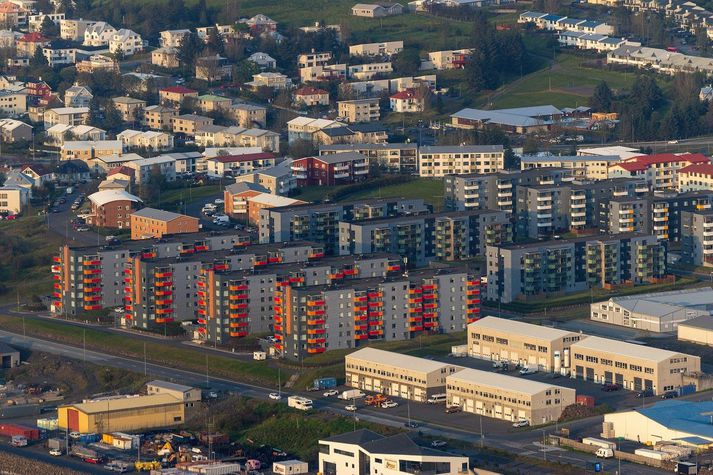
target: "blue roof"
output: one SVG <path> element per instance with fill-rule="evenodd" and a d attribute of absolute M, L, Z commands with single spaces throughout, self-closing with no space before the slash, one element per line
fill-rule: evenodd
<path fill-rule="evenodd" d="M 603 24 L 603 22 L 592 20 L 588 20 L 578 25 L 581 27 L 585 27 L 592 28 Z"/>
<path fill-rule="evenodd" d="M 675 400 L 666 400 L 644 409 L 638 410 L 641 414 L 669 429 L 680 431 L 705 439 L 709 442 L 713 440 L 713 424 L 711 424 L 711 415 L 704 415 L 704 413 L 713 413 L 713 401 L 694 402 Z"/>
<path fill-rule="evenodd" d="M 674 441 L 681 441 L 687 443 L 685 444 L 694 445 L 709 445 L 711 441 L 710 440 L 695 436 L 688 436 L 690 437 L 686 437 L 674 439 Z"/>
<path fill-rule="evenodd" d="M 564 25 L 568 25 L 575 26 L 585 21 L 581 19 L 569 18 L 562 18 L 562 19 L 558 21 L 558 23 L 562 23 Z"/>
<path fill-rule="evenodd" d="M 556 22 L 566 17 L 564 17 L 557 15 L 552 14 L 548 14 L 542 17 L 541 18 L 541 19 L 547 21 L 551 21 Z"/>
<path fill-rule="evenodd" d="M 612 44 L 617 44 L 623 41 L 621 38 L 613 37 L 608 37 L 606 38 L 605 38 L 600 41 L 601 43 Z"/>

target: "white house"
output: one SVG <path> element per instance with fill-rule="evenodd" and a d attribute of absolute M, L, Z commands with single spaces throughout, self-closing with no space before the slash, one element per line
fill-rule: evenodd
<path fill-rule="evenodd" d="M 126 148 L 141 148 L 150 149 L 156 151 L 162 151 L 172 149 L 174 145 L 174 140 L 173 135 L 164 132 L 152 131 L 143 131 L 128 129 L 117 134 L 117 139 L 121 141 Z"/>
<path fill-rule="evenodd" d="M 112 35 L 117 31 L 114 27 L 105 22 L 97 22 L 87 27 L 84 32 L 84 38 L 83 45 L 96 47 L 108 45 Z"/>
<path fill-rule="evenodd" d="M 160 44 L 162 48 L 180 48 L 184 37 L 190 34 L 190 29 L 178 29 L 176 30 L 166 30 L 160 32 Z"/>
<path fill-rule="evenodd" d="M 160 174 L 164 177 L 167 182 L 175 181 L 176 177 L 176 160 L 168 156 L 157 156 L 159 157 L 145 158 L 127 162 L 124 165 L 135 170 L 135 182 L 140 185 L 149 181 L 154 170 L 157 169 Z"/>
<path fill-rule="evenodd" d="M 120 53 L 126 56 L 130 56 L 143 51 L 143 40 L 139 34 L 129 29 L 120 29 L 111 35 L 109 41 L 109 51 L 114 54 Z"/>
<path fill-rule="evenodd" d="M 67 107 L 89 107 L 90 103 L 94 96 L 93 95 L 88 87 L 74 84 L 76 85 L 69 88 L 65 91 L 64 104 Z"/>
<path fill-rule="evenodd" d="M 276 60 L 269 55 L 265 53 L 260 52 L 256 52 L 246 59 L 255 63 L 262 69 L 276 69 Z"/>

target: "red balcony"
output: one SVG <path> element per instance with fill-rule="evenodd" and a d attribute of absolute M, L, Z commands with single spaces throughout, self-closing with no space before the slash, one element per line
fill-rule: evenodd
<path fill-rule="evenodd" d="M 63 288 L 61 284 L 62 283 L 54 283 L 53 286 L 54 290 L 55 289 L 61 290 Z"/>
<path fill-rule="evenodd" d="M 248 332 L 246 331 L 230 331 L 229 333 L 230 337 L 237 338 L 239 338 L 244 337 L 248 335 Z"/>
<path fill-rule="evenodd" d="M 433 309 L 438 307 L 438 304 L 433 302 L 429 302 L 431 303 L 424 303 L 423 306 L 426 309 Z"/>
<path fill-rule="evenodd" d="M 325 252 L 313 252 L 308 255 L 309 260 L 310 259 L 314 259 L 323 258 L 325 254 L 323 253 Z"/>
<path fill-rule="evenodd" d="M 241 291 L 248 290 L 248 285 L 244 284 L 237 284 L 233 285 L 229 285 L 229 290 L 234 291 Z"/>
<path fill-rule="evenodd" d="M 126 305 L 125 303 L 124 308 L 127 311 L 131 311 L 133 310 L 133 306 L 131 305 Z"/>
<path fill-rule="evenodd" d="M 326 332 L 326 330 L 322 328 L 323 329 L 308 329 L 307 332 L 308 335 L 323 334 L 327 333 Z"/>
<path fill-rule="evenodd" d="M 365 302 L 367 301 L 367 297 L 365 296 L 355 296 L 353 299 L 354 302 Z"/>
<path fill-rule="evenodd" d="M 438 316 L 439 315 L 435 312 L 425 312 L 421 315 L 425 318 L 434 318 Z"/>
<path fill-rule="evenodd" d="M 354 276 L 358 274 L 358 269 L 354 268 L 350 269 L 346 269 L 342 271 L 343 275 L 348 276 Z"/>
<path fill-rule="evenodd" d="M 169 278 L 173 276 L 173 273 L 171 272 L 156 272 L 155 274 L 154 272 L 154 277 L 158 279 L 159 278 Z"/>
<path fill-rule="evenodd" d="M 307 324 L 312 326 L 317 325 L 321 325 L 325 324 L 326 319 L 307 319 Z"/>
<path fill-rule="evenodd" d="M 427 328 L 434 328 L 438 327 L 438 322 L 434 321 L 426 321 L 428 322 L 424 322 L 424 327 Z"/>
<path fill-rule="evenodd" d="M 166 315 L 174 313 L 172 308 L 158 308 L 160 309 L 156 309 L 155 313 L 158 315 Z"/>
<path fill-rule="evenodd" d="M 55 280 L 61 280 L 61 275 L 57 274 L 55 274 L 51 277 Z"/>
<path fill-rule="evenodd" d="M 417 288 L 412 288 L 408 290 L 409 294 L 420 294 L 422 293 L 422 289 L 419 287 Z"/>
<path fill-rule="evenodd" d="M 183 256 L 190 255 L 195 253 L 195 249 L 192 247 L 188 248 L 186 248 L 179 250 L 179 255 Z"/>
<path fill-rule="evenodd" d="M 171 290 L 158 290 L 154 291 L 154 293 L 155 296 L 171 296 L 173 293 L 173 291 Z"/>
<path fill-rule="evenodd" d="M 102 309 L 102 306 L 100 305 L 84 305 L 84 307 L 83 307 L 85 311 L 89 311 L 98 310 Z"/>
<path fill-rule="evenodd" d="M 354 337 L 355 340 L 364 340 L 368 339 L 368 334 L 355 334 Z"/>
<path fill-rule="evenodd" d="M 102 280 L 101 277 L 96 277 L 94 278 L 87 278 L 83 279 L 83 283 L 86 284 L 90 284 L 101 283 Z"/>
<path fill-rule="evenodd" d="M 96 266 L 101 264 L 101 261 L 97 259 L 92 259 L 94 260 L 84 260 L 83 263 L 84 266 Z"/>
<path fill-rule="evenodd" d="M 123 288 L 125 293 L 129 293 L 133 292 L 133 288 L 128 286 Z"/>
<path fill-rule="evenodd" d="M 57 265 L 52 265 L 51 267 L 51 271 L 54 273 L 60 273 L 61 271 L 61 266 Z"/>
<path fill-rule="evenodd" d="M 200 280 L 196 283 L 197 287 L 206 287 L 206 282 L 202 280 Z"/>
<path fill-rule="evenodd" d="M 481 302 L 481 300 L 479 299 L 467 299 L 466 302 L 467 305 L 479 305 Z"/>
<path fill-rule="evenodd" d="M 423 331 L 424 327 L 420 325 L 418 326 L 413 326 L 409 328 L 409 331 L 414 332 L 419 331 Z"/>
<path fill-rule="evenodd" d="M 276 304 L 281 304 L 282 302 L 282 298 L 277 296 L 273 297 L 273 302 Z"/>
<path fill-rule="evenodd" d="M 164 299 L 160 300 L 157 300 L 155 301 L 156 305 L 170 305 L 174 302 L 173 301 L 172 299 Z"/>
<path fill-rule="evenodd" d="M 422 290 L 427 291 L 425 290 L 431 291 L 429 290 L 433 290 L 437 287 L 435 285 L 431 284 L 429 285 L 424 285 L 422 286 Z"/>
<path fill-rule="evenodd" d="M 390 272 L 397 272 L 401 270 L 401 266 L 399 265 L 388 265 L 387 267 L 387 271 Z"/>
<path fill-rule="evenodd" d="M 263 266 L 267 265 L 268 261 L 266 260 L 257 260 L 254 262 L 254 266 Z"/>
<path fill-rule="evenodd" d="M 61 263 L 61 257 L 59 256 L 53 256 L 52 258 L 52 262 L 59 263 Z"/>
<path fill-rule="evenodd" d="M 333 280 L 339 280 L 344 278 L 344 273 L 342 272 L 338 272 L 330 274 L 329 273 L 329 278 Z"/>
<path fill-rule="evenodd" d="M 306 313 L 309 316 L 321 316 L 325 314 L 325 310 L 307 310 Z"/>
<path fill-rule="evenodd" d="M 58 307 L 62 307 L 62 302 L 60 301 L 56 301 L 52 303 L 55 305 L 53 306 Z"/>
<path fill-rule="evenodd" d="M 368 312 L 369 317 L 381 317 L 384 315 L 383 311 L 372 311 Z"/>
<path fill-rule="evenodd" d="M 368 334 L 370 335 L 368 336 L 380 336 L 384 334 L 383 330 L 369 330 Z"/>
<path fill-rule="evenodd" d="M 52 295 L 52 297 L 60 299 L 63 297 L 62 293 L 58 292 L 53 292 Z"/>
<path fill-rule="evenodd" d="M 195 251 L 197 251 L 204 252 L 209 250 L 209 247 L 206 245 L 195 245 L 194 247 Z"/>
<path fill-rule="evenodd" d="M 326 338 L 315 338 L 309 339 L 308 337 L 307 342 L 309 344 L 322 344 L 326 342 Z"/>
<path fill-rule="evenodd" d="M 354 329 L 358 331 L 359 330 L 366 330 L 368 329 L 368 325 L 367 324 L 363 324 L 361 325 L 354 325 Z"/>
<path fill-rule="evenodd" d="M 355 305 L 354 310 L 360 312 L 364 312 L 368 310 L 368 306 L 356 306 Z"/>
<path fill-rule="evenodd" d="M 247 300 L 249 297 L 249 295 L 245 293 L 243 293 L 239 294 L 229 295 L 229 300 Z"/>
<path fill-rule="evenodd" d="M 480 290 L 478 289 L 474 289 L 472 290 L 467 290 L 466 293 L 467 296 L 480 295 Z"/>
<path fill-rule="evenodd" d="M 229 318 L 234 319 L 243 319 L 248 317 L 248 313 L 246 312 L 230 312 L 229 314 Z"/>
<path fill-rule="evenodd" d="M 102 288 L 100 287 L 85 287 L 84 290 L 85 293 L 90 293 L 101 292 Z"/>
<path fill-rule="evenodd" d="M 101 301 L 102 297 L 101 295 L 95 295 L 97 296 L 91 295 L 93 296 L 84 296 L 83 300 L 86 302 L 94 302 Z"/>
<path fill-rule="evenodd" d="M 423 299 L 422 297 L 419 297 L 415 298 L 410 298 L 409 297 L 408 302 L 412 304 L 418 303 L 420 303 L 424 300 Z"/>
<path fill-rule="evenodd" d="M 234 321 L 229 323 L 229 327 L 232 328 L 244 328 L 248 326 L 249 325 L 248 322 L 236 321 Z"/>
<path fill-rule="evenodd" d="M 424 310 L 420 307 L 412 307 L 414 308 L 409 308 L 409 313 L 422 313 L 423 311 Z"/>
<path fill-rule="evenodd" d="M 468 318 L 467 319 L 467 323 L 469 324 L 479 320 L 481 318 L 477 317 L 470 317 Z"/>
<path fill-rule="evenodd" d="M 169 323 L 174 321 L 174 318 L 172 317 L 156 317 L 155 320 L 156 323 L 160 324 Z"/>
<path fill-rule="evenodd" d="M 480 313 L 480 308 L 467 308 L 466 310 L 466 314 L 475 314 Z"/>
<path fill-rule="evenodd" d="M 133 315 L 129 313 L 125 313 L 124 316 L 124 318 L 128 320 L 132 320 L 133 319 Z"/>
<path fill-rule="evenodd" d="M 368 298 L 373 299 L 378 298 L 383 296 L 383 293 L 381 292 L 368 292 L 367 294 Z"/>
<path fill-rule="evenodd" d="M 274 346 L 277 350 L 282 351 L 284 348 L 284 346 L 278 343 L 274 344 Z"/>
<path fill-rule="evenodd" d="M 278 256 L 276 257 L 268 257 L 268 263 L 278 263 L 282 262 L 282 257 Z"/>
<path fill-rule="evenodd" d="M 246 247 L 250 245 L 250 241 L 240 241 L 233 244 L 233 248 Z"/>
<path fill-rule="evenodd" d="M 248 303 L 239 303 L 237 304 L 230 304 L 229 307 L 232 310 L 236 310 L 248 308 Z"/>
<path fill-rule="evenodd" d="M 377 302 L 368 302 L 368 307 L 383 307 L 383 302 L 379 301 L 375 301 Z"/>
<path fill-rule="evenodd" d="M 280 306 L 274 306 L 273 309 L 275 313 L 282 313 L 282 307 Z"/>
<path fill-rule="evenodd" d="M 282 326 L 277 324 L 274 324 L 273 327 L 275 332 L 279 332 L 282 331 Z"/>
<path fill-rule="evenodd" d="M 153 252 L 144 252 L 141 254 L 141 258 L 144 259 L 152 259 L 157 257 L 157 253 L 152 251 Z"/>
<path fill-rule="evenodd" d="M 290 277 L 287 282 L 290 283 L 304 283 L 304 277 Z"/>
<path fill-rule="evenodd" d="M 101 269 L 85 269 L 83 272 L 84 275 L 94 275 L 99 274 L 101 273 Z"/>
<path fill-rule="evenodd" d="M 280 287 L 286 287 L 290 286 L 290 282 L 289 279 L 277 283 L 277 286 Z"/>
<path fill-rule="evenodd" d="M 199 308 L 197 311 L 198 314 L 200 315 L 207 316 L 207 310 L 202 308 Z"/>
<path fill-rule="evenodd" d="M 316 348 L 308 348 L 307 351 L 309 354 L 313 354 L 322 353 L 326 351 L 326 348 L 322 347 L 318 347 Z"/>
<path fill-rule="evenodd" d="M 426 300 L 433 300 L 437 298 L 439 296 L 436 294 L 423 294 L 423 299 Z"/>
<path fill-rule="evenodd" d="M 125 268 L 123 271 L 124 274 L 127 275 L 132 275 L 133 273 L 133 269 L 131 268 Z"/>
<path fill-rule="evenodd" d="M 155 282 L 155 286 L 160 287 L 168 287 L 172 286 L 172 282 L 170 281 L 158 281 L 160 282 Z"/>
<path fill-rule="evenodd" d="M 423 321 L 422 317 L 410 317 L 409 319 L 408 317 L 408 322 L 411 323 L 419 323 Z"/>
<path fill-rule="evenodd" d="M 356 315 L 354 318 L 355 321 L 364 321 L 368 320 L 368 316 L 366 315 Z"/>
<path fill-rule="evenodd" d="M 307 302 L 307 306 L 321 306 L 325 305 L 325 300 L 312 300 L 314 301 L 309 301 Z"/>
<path fill-rule="evenodd" d="M 229 265 L 227 264 L 215 264 L 214 266 L 214 270 L 218 272 L 226 271 L 229 270 Z"/>

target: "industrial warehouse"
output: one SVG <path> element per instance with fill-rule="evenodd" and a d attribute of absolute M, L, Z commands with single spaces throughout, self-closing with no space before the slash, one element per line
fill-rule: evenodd
<path fill-rule="evenodd" d="M 156 381 L 147 384 L 148 395 L 128 395 L 90 400 L 86 400 L 81 403 L 62 406 L 58 407 L 58 429 L 85 433 L 130 432 L 172 427 L 182 425 L 191 409 L 201 400 L 200 390 L 186 386 Z"/>

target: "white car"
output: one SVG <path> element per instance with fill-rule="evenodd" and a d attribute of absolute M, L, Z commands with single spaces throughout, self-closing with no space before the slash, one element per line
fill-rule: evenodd
<path fill-rule="evenodd" d="M 526 420 L 520 420 L 513 423 L 512 426 L 516 428 L 529 426 L 529 422 Z"/>
<path fill-rule="evenodd" d="M 444 441 L 440 440 L 434 440 L 431 444 L 432 447 L 437 448 L 445 447 L 448 444 Z"/>
<path fill-rule="evenodd" d="M 224 200 L 219 198 L 218 198 L 214 200 L 214 204 L 219 205 L 224 204 Z"/>
<path fill-rule="evenodd" d="M 125 310 L 124 307 L 120 306 L 121 307 L 116 307 L 114 310 L 115 313 L 124 313 Z"/>
<path fill-rule="evenodd" d="M 62 455 L 62 451 L 59 449 L 51 449 L 49 452 L 50 455 L 55 456 L 60 456 Z"/>
<path fill-rule="evenodd" d="M 397 402 L 393 401 L 386 401 L 381 404 L 382 409 L 383 408 L 387 408 L 385 409 L 398 407 L 399 404 Z"/>
<path fill-rule="evenodd" d="M 272 392 L 274 393 L 270 393 L 268 397 L 273 400 L 279 400 L 281 399 L 281 395 L 278 393 L 276 393 Z"/>
<path fill-rule="evenodd" d="M 533 374 L 537 373 L 537 369 L 528 367 L 526 367 L 521 369 L 520 368 L 519 374 L 522 375 L 526 375 Z"/>
<path fill-rule="evenodd" d="M 352 412 L 353 412 L 357 411 L 357 407 L 354 405 L 347 405 L 346 407 L 345 405 L 345 410 Z"/>
<path fill-rule="evenodd" d="M 329 390 L 325 392 L 324 392 L 323 396 L 326 397 L 330 397 L 335 396 L 339 394 L 339 391 L 335 390 Z"/>

